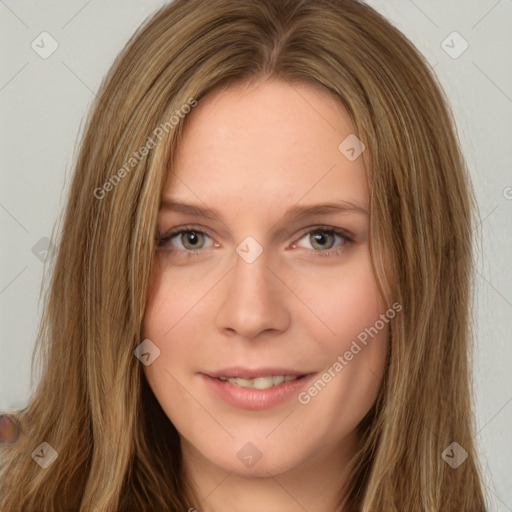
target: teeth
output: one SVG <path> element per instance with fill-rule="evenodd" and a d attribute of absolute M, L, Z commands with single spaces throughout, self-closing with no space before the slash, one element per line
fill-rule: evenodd
<path fill-rule="evenodd" d="M 286 376 L 281 375 L 277 376 L 271 376 L 257 377 L 253 379 L 219 377 L 220 380 L 229 382 L 246 388 L 265 389 L 278 385 L 282 383 L 297 379 L 297 376 L 292 376 L 288 375 Z"/>
<path fill-rule="evenodd" d="M 274 376 L 272 377 L 273 383 L 273 385 L 278 385 L 284 382 L 285 381 L 285 377 L 283 376 Z"/>

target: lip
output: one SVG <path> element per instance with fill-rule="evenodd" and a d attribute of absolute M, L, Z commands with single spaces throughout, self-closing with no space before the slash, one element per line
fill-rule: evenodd
<path fill-rule="evenodd" d="M 277 369 L 258 369 L 257 371 L 238 369 L 231 369 L 221 370 L 215 374 L 200 374 L 209 391 L 214 397 L 219 398 L 230 405 L 239 409 L 252 410 L 263 410 L 272 408 L 286 402 L 293 397 L 297 396 L 301 389 L 307 386 L 316 373 L 309 373 L 305 374 L 289 370 Z M 222 376 L 225 377 L 254 378 L 260 376 L 267 376 L 269 375 L 288 375 L 299 376 L 297 379 L 277 385 L 267 389 L 246 388 L 231 383 L 227 381 L 221 381 L 218 377 Z"/>

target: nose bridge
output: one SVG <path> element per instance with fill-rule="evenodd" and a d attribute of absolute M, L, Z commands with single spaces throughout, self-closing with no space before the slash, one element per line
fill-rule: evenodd
<path fill-rule="evenodd" d="M 285 288 L 275 276 L 275 270 L 271 269 L 270 253 L 266 251 L 255 240 L 248 237 L 237 247 L 229 284 L 221 301 L 217 317 L 217 324 L 220 329 L 229 329 L 237 332 L 243 337 L 252 338 L 265 330 L 280 330 L 285 328 L 289 318 L 289 313 L 286 305 Z"/>
<path fill-rule="evenodd" d="M 260 303 L 266 301 L 264 296 L 269 295 L 269 287 L 272 287 L 269 277 L 272 273 L 269 267 L 270 254 L 266 251 L 259 251 L 246 243 L 242 243 L 237 249 L 237 255 L 234 263 L 233 276 L 233 288 L 240 297 L 245 299 L 253 297 L 258 298 Z"/>

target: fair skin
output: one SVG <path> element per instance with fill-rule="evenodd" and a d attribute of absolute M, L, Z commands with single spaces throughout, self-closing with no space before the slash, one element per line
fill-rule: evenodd
<path fill-rule="evenodd" d="M 149 383 L 159 403 L 180 434 L 185 467 L 196 488 L 201 511 L 255 511 L 283 512 L 336 510 L 338 492 L 345 479 L 358 441 L 355 429 L 375 401 L 384 370 L 388 339 L 387 323 L 350 361 L 344 355 L 358 335 L 375 323 L 386 310 L 372 273 L 369 251 L 368 190 L 363 156 L 351 161 L 337 149 L 340 143 L 355 131 L 346 110 L 332 95 L 311 85 L 271 81 L 255 86 L 236 85 L 203 98 L 189 115 L 183 139 L 162 195 L 163 201 L 181 202 L 215 210 L 215 218 L 161 207 L 157 226 L 163 237 L 173 228 L 183 228 L 157 249 L 153 271 L 151 291 L 142 333 L 160 349 L 160 356 L 144 369 Z M 247 377 L 292 374 L 299 379 L 262 391 L 217 378 L 234 369 Z M 348 208 L 296 218 L 286 214 L 290 208 L 315 205 L 342 201 Z M 307 392 L 331 367 L 329 382 L 306 396 Z M 278 386 L 293 390 L 276 401 L 273 393 Z M 352 241 L 327 230 L 336 227 L 353 236 Z M 216 391 L 229 388 L 234 403 Z M 344 361 L 341 371 L 331 369 L 341 355 Z M 249 263 L 242 255 L 258 256 Z M 207 231 L 204 236 L 191 228 Z"/>

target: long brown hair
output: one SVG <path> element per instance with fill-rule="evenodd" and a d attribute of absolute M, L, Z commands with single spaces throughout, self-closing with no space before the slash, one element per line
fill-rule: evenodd
<path fill-rule="evenodd" d="M 186 108 L 216 89 L 236 83 L 256 83 L 271 79 L 313 84 L 334 95 L 349 112 L 358 137 L 363 141 L 370 193 L 370 249 L 375 276 L 388 302 L 399 301 L 404 310 L 392 320 L 387 370 L 375 405 L 360 424 L 362 442 L 345 494 L 346 511 L 484 511 L 485 507 L 473 442 L 473 426 L 469 379 L 469 314 L 472 255 L 473 200 L 451 113 L 441 88 L 425 59 L 397 29 L 370 7 L 357 0 L 177 0 L 162 8 L 133 36 L 104 81 L 85 130 L 69 196 L 38 337 L 37 352 L 42 374 L 26 409 L 18 411 L 24 434 L 16 445 L 3 448 L 0 508 L 4 510 L 53 511 L 187 510 L 201 507 L 181 469 L 179 436 L 151 392 L 133 350 L 139 345 L 153 259 L 160 195 L 187 120 Z M 44 470 L 30 456 L 45 441 L 59 454 L 55 462 Z M 457 469 L 450 466 L 441 455 L 455 441 L 469 456 Z"/>

